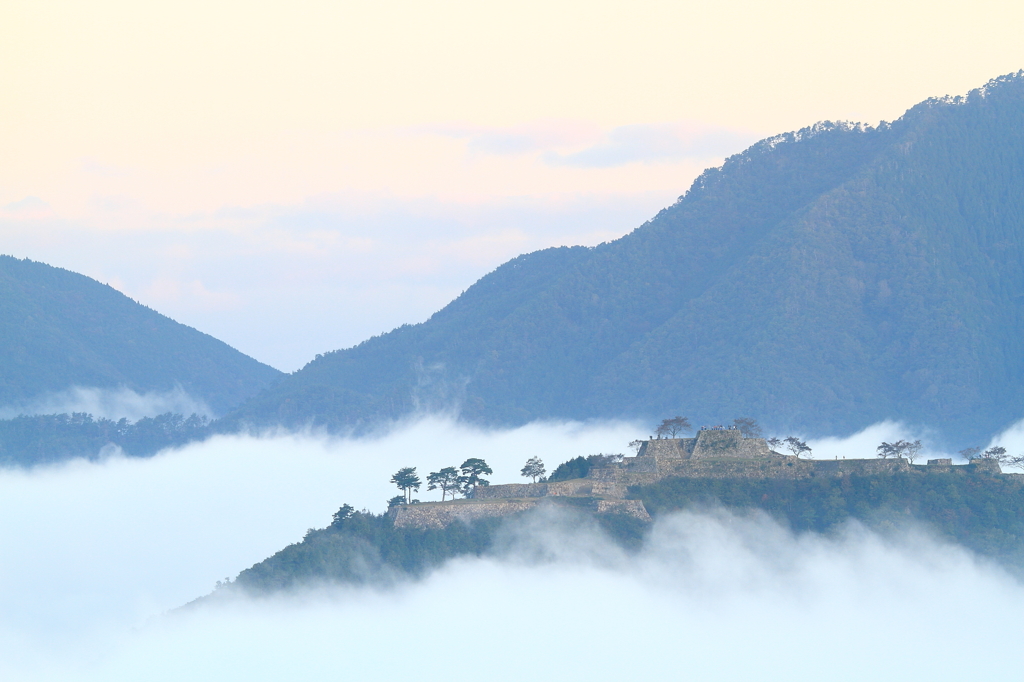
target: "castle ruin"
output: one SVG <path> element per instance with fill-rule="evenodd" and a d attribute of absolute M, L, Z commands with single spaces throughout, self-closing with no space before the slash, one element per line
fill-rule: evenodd
<path fill-rule="evenodd" d="M 772 451 L 764 438 L 745 438 L 738 429 L 701 429 L 694 438 L 660 438 L 643 441 L 635 457 L 624 457 L 622 461 L 592 468 L 585 478 L 564 481 L 478 486 L 470 499 L 402 505 L 391 509 L 396 527 L 444 527 L 457 520 L 465 521 L 516 514 L 543 504 L 582 507 L 598 513 L 622 513 L 643 520 L 651 519 L 641 500 L 625 499 L 630 486 L 651 484 L 668 477 L 719 479 L 757 479 L 772 478 L 799 479 L 821 476 L 839 477 L 852 474 L 871 475 L 919 470 L 948 472 L 953 465 L 950 459 L 928 460 L 927 465 L 913 465 L 906 459 L 859 459 L 825 460 L 802 459 Z M 975 460 L 968 466 L 998 474 L 1001 470 L 996 460 Z"/>

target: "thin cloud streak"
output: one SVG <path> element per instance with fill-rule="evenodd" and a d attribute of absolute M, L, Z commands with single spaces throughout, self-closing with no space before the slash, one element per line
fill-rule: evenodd
<path fill-rule="evenodd" d="M 74 386 L 67 390 L 49 394 L 19 403 L 0 407 L 0 419 L 9 419 L 22 415 L 33 415 L 87 413 L 97 418 L 105 418 L 115 421 L 124 418 L 134 422 L 145 417 L 152 417 L 170 412 L 187 416 L 195 414 L 212 418 L 216 416 L 205 402 L 190 395 L 181 386 L 169 391 L 158 391 L 139 393 L 125 387 L 110 389 Z"/>
<path fill-rule="evenodd" d="M 610 168 L 633 163 L 657 163 L 676 162 L 686 159 L 718 159 L 737 153 L 757 140 L 758 136 L 750 132 L 707 126 L 689 126 L 673 124 L 657 125 L 633 125 L 620 127 L 609 132 L 604 141 L 583 150 L 563 154 L 553 151 L 546 152 L 543 157 L 546 163 L 553 166 L 567 166 L 585 168 Z"/>

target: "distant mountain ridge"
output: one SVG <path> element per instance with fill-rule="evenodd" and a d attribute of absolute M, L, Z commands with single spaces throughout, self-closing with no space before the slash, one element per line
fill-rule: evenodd
<path fill-rule="evenodd" d="M 75 386 L 95 388 L 127 388 L 140 393 L 170 391 L 179 387 L 191 396 L 202 401 L 221 415 L 276 382 L 282 373 L 243 354 L 215 338 L 174 321 L 138 303 L 110 287 L 85 276 L 45 264 L 4 255 L 0 257 L 0 385 L 0 408 L 28 401 Z"/>
<path fill-rule="evenodd" d="M 1024 415 L 1024 74 L 1000 77 L 963 97 L 934 98 L 918 104 L 898 120 L 875 127 L 829 122 L 766 139 L 701 175 L 678 202 L 623 238 L 592 248 L 555 248 L 517 257 L 486 276 L 423 324 L 405 326 L 349 349 L 322 355 L 231 415 L 224 424 L 319 425 L 336 429 L 357 428 L 427 407 L 457 405 L 463 418 L 478 423 L 510 426 L 536 419 L 657 418 L 680 413 L 707 424 L 749 415 L 775 428 L 814 434 L 847 433 L 886 418 L 934 429 L 952 444 L 979 441 Z"/>

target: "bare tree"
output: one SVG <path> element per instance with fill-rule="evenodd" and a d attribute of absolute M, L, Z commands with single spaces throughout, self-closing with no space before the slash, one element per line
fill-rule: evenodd
<path fill-rule="evenodd" d="M 805 453 L 809 455 L 812 449 L 804 442 L 795 437 L 791 436 L 786 438 L 783 442 L 788 450 L 789 449 L 792 454 L 798 458 Z"/>
<path fill-rule="evenodd" d="M 639 440 L 632 440 L 628 445 L 628 447 L 633 449 L 635 454 L 638 455 L 640 449 L 645 441 Z"/>
<path fill-rule="evenodd" d="M 908 443 L 905 448 L 904 455 L 912 465 L 919 455 L 923 447 L 920 440 L 915 440 L 915 441 Z"/>
<path fill-rule="evenodd" d="M 1009 457 L 1006 461 L 1007 465 L 1012 467 L 1017 468 L 1024 470 L 1024 455 L 1015 456 Z"/>
<path fill-rule="evenodd" d="M 538 477 L 542 477 L 546 471 L 545 467 L 541 459 L 537 457 L 532 457 L 526 461 L 526 465 L 521 470 L 521 475 L 525 477 L 531 477 L 534 483 L 536 482 Z"/>
<path fill-rule="evenodd" d="M 687 417 L 677 416 L 672 418 L 663 420 L 660 425 L 656 428 L 656 435 L 660 438 L 667 436 L 674 439 L 679 433 L 692 431 L 692 427 Z"/>
<path fill-rule="evenodd" d="M 981 451 L 981 447 L 970 447 L 962 450 L 958 452 L 959 456 L 969 462 L 979 457 Z"/>
<path fill-rule="evenodd" d="M 767 439 L 767 443 L 771 450 L 775 452 L 779 451 L 783 445 L 783 441 L 776 437 L 772 437 Z"/>
<path fill-rule="evenodd" d="M 733 420 L 733 423 L 736 428 L 740 430 L 741 434 L 744 438 L 759 438 L 762 434 L 762 429 L 755 419 L 749 418 L 739 418 Z"/>
<path fill-rule="evenodd" d="M 984 451 L 980 456 L 980 458 L 987 459 L 993 459 L 1001 463 L 1008 461 L 1008 457 L 1006 454 L 1006 449 L 999 446 L 995 446 Z"/>

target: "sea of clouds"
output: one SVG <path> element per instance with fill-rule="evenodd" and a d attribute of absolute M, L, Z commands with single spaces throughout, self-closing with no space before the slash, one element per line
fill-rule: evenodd
<path fill-rule="evenodd" d="M 399 466 L 417 466 L 421 474 L 483 456 L 495 469 L 493 482 L 514 482 L 525 459 L 540 455 L 550 468 L 568 458 L 600 452 L 622 452 L 640 430 L 629 424 L 535 424 L 509 431 L 485 432 L 441 419 L 422 419 L 375 438 L 335 439 L 306 434 L 221 437 L 143 460 L 119 458 L 0 472 L 0 680 L 388 680 L 400 677 L 441 681 L 465 675 L 487 679 L 912 680 L 1017 679 L 1024 659 L 1015 643 L 1024 620 L 1024 587 L 996 566 L 931 537 L 924 526 L 882 537 L 854 525 L 835 537 L 794 535 L 763 516 L 738 517 L 717 510 L 693 510 L 660 519 L 640 553 L 626 553 L 592 529 L 567 518 L 534 515 L 513 529 L 514 542 L 493 558 L 456 560 L 425 578 L 389 590 L 322 585 L 264 598 L 223 600 L 193 610 L 166 612 L 212 590 L 213 585 L 300 539 L 308 528 L 325 526 L 342 502 L 379 512 L 396 491 L 387 480 Z"/>

